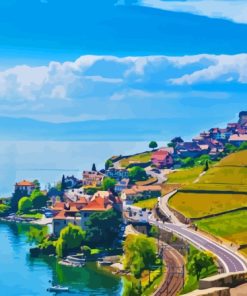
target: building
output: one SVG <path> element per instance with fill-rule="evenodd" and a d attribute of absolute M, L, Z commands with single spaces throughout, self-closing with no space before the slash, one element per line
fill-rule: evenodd
<path fill-rule="evenodd" d="M 75 225 L 81 225 L 81 218 L 80 211 L 88 204 L 88 200 L 85 197 L 81 198 L 76 202 L 56 202 L 51 208 L 52 211 L 55 215 L 52 222 L 53 232 L 54 235 L 59 236 L 61 230 L 65 227 L 70 223 L 74 224 Z"/>
<path fill-rule="evenodd" d="M 98 187 L 102 185 L 102 183 L 104 176 L 102 173 L 95 171 L 83 171 L 83 181 L 82 179 L 83 186 L 87 186 Z"/>
<path fill-rule="evenodd" d="M 151 157 L 152 164 L 159 168 L 161 168 L 168 167 L 168 168 L 172 167 L 174 162 L 173 163 L 173 158 L 169 152 L 163 149 L 161 149 L 159 150 L 154 152 Z"/>
<path fill-rule="evenodd" d="M 128 188 L 129 180 L 130 179 L 122 179 L 122 180 L 118 182 L 115 186 L 115 188 L 114 188 L 116 193 L 121 193 L 123 190 Z"/>
<path fill-rule="evenodd" d="M 238 123 L 241 125 L 245 124 L 247 121 L 247 111 L 241 111 L 239 114 L 239 119 Z"/>
<path fill-rule="evenodd" d="M 81 180 L 78 179 L 73 176 L 67 176 L 64 178 L 65 188 L 68 189 L 77 188 L 82 185 L 82 184 Z"/>
<path fill-rule="evenodd" d="M 127 179 L 129 177 L 129 173 L 127 169 L 119 169 L 111 168 L 106 171 L 106 175 L 111 178 L 115 179 L 119 181 L 123 179 Z"/>
<path fill-rule="evenodd" d="M 65 191 L 64 194 L 64 199 L 70 201 L 75 202 L 79 200 L 85 196 L 84 191 L 84 189 L 83 188 L 80 188 L 76 189 L 70 189 Z"/>
<path fill-rule="evenodd" d="M 229 143 L 230 143 L 236 146 L 240 146 L 242 143 L 247 142 L 247 134 L 236 134 L 232 135 L 229 139 Z"/>
<path fill-rule="evenodd" d="M 90 202 L 80 211 L 81 217 L 81 226 L 84 230 L 86 227 L 86 223 L 91 215 L 95 213 L 104 212 L 113 209 L 113 205 L 112 200 L 111 202 L 109 198 L 106 198 L 98 193 L 98 194 L 94 196 Z"/>
<path fill-rule="evenodd" d="M 157 185 L 150 185 L 148 186 L 134 186 L 129 189 L 126 189 L 122 191 L 121 198 L 126 204 L 132 204 L 132 203 L 137 201 L 161 196 L 161 186 Z"/>
<path fill-rule="evenodd" d="M 17 191 L 17 190 L 25 192 L 27 195 L 31 195 L 32 192 L 35 188 L 35 184 L 32 182 L 25 180 L 22 181 L 15 184 L 15 191 Z"/>
<path fill-rule="evenodd" d="M 183 142 L 185 143 L 178 144 L 176 148 L 176 151 L 177 155 L 183 158 L 190 157 L 198 157 L 202 155 L 204 153 L 196 142 Z"/>

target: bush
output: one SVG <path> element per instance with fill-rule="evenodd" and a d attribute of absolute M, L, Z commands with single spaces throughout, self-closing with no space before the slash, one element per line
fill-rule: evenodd
<path fill-rule="evenodd" d="M 132 183 L 134 183 L 138 181 L 146 181 L 148 178 L 146 171 L 142 168 L 138 166 L 135 166 L 129 169 L 129 178 Z"/>
<path fill-rule="evenodd" d="M 48 198 L 44 193 L 43 194 L 40 190 L 36 189 L 32 192 L 30 199 L 31 198 L 33 204 L 33 208 L 35 209 L 39 209 L 46 206 L 47 204 Z"/>
<path fill-rule="evenodd" d="M 1 217 L 4 216 L 8 215 L 10 210 L 10 206 L 4 204 L 0 204 L 0 215 Z"/>
<path fill-rule="evenodd" d="M 18 211 L 21 213 L 27 213 L 31 210 L 32 206 L 32 200 L 28 197 L 23 197 L 19 200 L 18 205 Z"/>

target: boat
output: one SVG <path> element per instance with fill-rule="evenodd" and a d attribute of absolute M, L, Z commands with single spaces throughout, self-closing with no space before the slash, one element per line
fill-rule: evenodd
<path fill-rule="evenodd" d="M 59 285 L 54 285 L 56 286 L 53 286 L 47 289 L 48 292 L 64 292 L 69 291 L 69 288 L 68 287 L 64 287 Z"/>

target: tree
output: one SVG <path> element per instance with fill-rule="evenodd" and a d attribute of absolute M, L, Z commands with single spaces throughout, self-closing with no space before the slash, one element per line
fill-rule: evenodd
<path fill-rule="evenodd" d="M 149 233 L 150 235 L 151 236 L 157 238 L 159 234 L 159 230 L 157 226 L 153 225 L 152 225 Z"/>
<path fill-rule="evenodd" d="M 231 153 L 236 152 L 238 148 L 234 145 L 229 143 L 228 142 L 225 146 L 225 151 L 227 154 Z"/>
<path fill-rule="evenodd" d="M 10 208 L 10 206 L 4 204 L 0 204 L 0 217 L 5 216 L 8 214 L 9 214 Z"/>
<path fill-rule="evenodd" d="M 117 182 L 116 180 L 112 178 L 106 177 L 105 179 L 104 177 L 102 184 L 103 190 L 107 190 L 106 191 L 110 189 L 110 190 L 113 189 Z"/>
<path fill-rule="evenodd" d="M 63 174 L 61 184 L 61 191 L 64 191 L 66 188 L 65 176 Z"/>
<path fill-rule="evenodd" d="M 86 240 L 88 244 L 89 245 L 93 247 L 98 246 L 111 247 L 118 234 L 120 225 L 121 223 L 121 217 L 120 213 L 119 213 L 114 210 L 107 210 L 109 211 L 95 213 L 89 216 L 88 220 L 86 223 L 87 234 L 86 235 Z"/>
<path fill-rule="evenodd" d="M 240 151 L 245 150 L 247 150 L 247 142 L 243 142 L 240 146 L 238 150 Z"/>
<path fill-rule="evenodd" d="M 35 189 L 32 193 L 30 197 L 31 199 L 33 204 L 33 208 L 35 209 L 39 209 L 46 206 L 48 199 L 47 195 L 44 194 L 44 193 L 37 189 Z"/>
<path fill-rule="evenodd" d="M 96 171 L 95 172 L 97 171 L 95 163 L 93 163 L 92 167 L 92 171 Z"/>
<path fill-rule="evenodd" d="M 34 186 L 35 184 L 35 189 L 40 190 L 40 183 L 36 178 L 33 182 Z"/>
<path fill-rule="evenodd" d="M 146 236 L 142 234 L 136 235 L 131 234 L 127 236 L 127 237 L 124 243 L 124 268 L 130 270 L 133 275 L 138 279 L 141 275 L 142 271 L 146 270 L 150 270 L 152 265 L 154 265 L 156 261 L 157 246 L 154 239 Z"/>
<path fill-rule="evenodd" d="M 138 181 L 144 181 L 148 179 L 148 177 L 146 171 L 142 168 L 138 166 L 135 166 L 129 169 L 129 178 L 132 183 L 134 183 Z"/>
<path fill-rule="evenodd" d="M 19 201 L 23 196 L 27 196 L 28 195 L 27 190 L 20 190 L 20 188 L 16 188 L 15 191 L 12 196 L 10 201 L 11 211 L 16 212 L 18 209 L 18 205 Z"/>
<path fill-rule="evenodd" d="M 108 159 L 105 163 L 105 170 L 107 170 L 111 167 L 113 167 L 113 163 L 111 159 Z"/>
<path fill-rule="evenodd" d="M 199 278 L 200 279 L 202 272 L 205 268 L 206 271 L 208 271 L 208 268 L 214 264 L 213 257 L 208 255 L 206 252 L 198 252 L 198 251 L 192 256 L 192 260 L 190 262 L 189 267 L 189 271 L 191 274 L 196 276 L 198 282 Z"/>
<path fill-rule="evenodd" d="M 208 159 L 205 163 L 204 170 L 205 172 L 208 171 L 209 168 L 209 164 Z"/>
<path fill-rule="evenodd" d="M 68 226 L 61 230 L 60 235 L 56 243 L 56 253 L 59 257 L 63 257 L 73 251 L 79 251 L 82 244 L 85 239 L 86 233 L 80 226 L 74 225 L 70 223 L 69 222 Z"/>
<path fill-rule="evenodd" d="M 157 142 L 153 141 L 152 140 L 149 144 L 149 148 L 154 149 L 158 147 L 158 146 Z"/>
<path fill-rule="evenodd" d="M 195 164 L 195 160 L 193 158 L 189 157 L 186 158 L 181 160 L 182 164 L 182 167 L 193 167 Z"/>
<path fill-rule="evenodd" d="M 22 213 L 28 213 L 32 208 L 32 202 L 30 198 L 28 197 L 23 197 L 19 200 L 18 205 L 18 211 Z"/>
<path fill-rule="evenodd" d="M 176 137 L 172 139 L 171 142 L 171 143 L 176 144 L 174 145 L 180 144 L 184 142 L 182 138 L 180 137 Z"/>

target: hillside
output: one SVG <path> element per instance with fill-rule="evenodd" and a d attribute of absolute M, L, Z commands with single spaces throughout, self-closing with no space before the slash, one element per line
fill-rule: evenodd
<path fill-rule="evenodd" d="M 221 240 L 225 240 L 235 244 L 242 249 L 243 254 L 247 255 L 247 250 L 245 247 L 247 244 L 247 229 L 246 218 L 247 196 L 247 151 L 240 151 L 232 154 L 224 158 L 218 164 L 211 168 L 199 179 L 197 183 L 191 183 L 182 187 L 178 193 L 170 199 L 169 203 L 170 207 L 178 211 L 188 218 L 196 219 L 195 223 L 202 230 L 220 238 Z"/>

